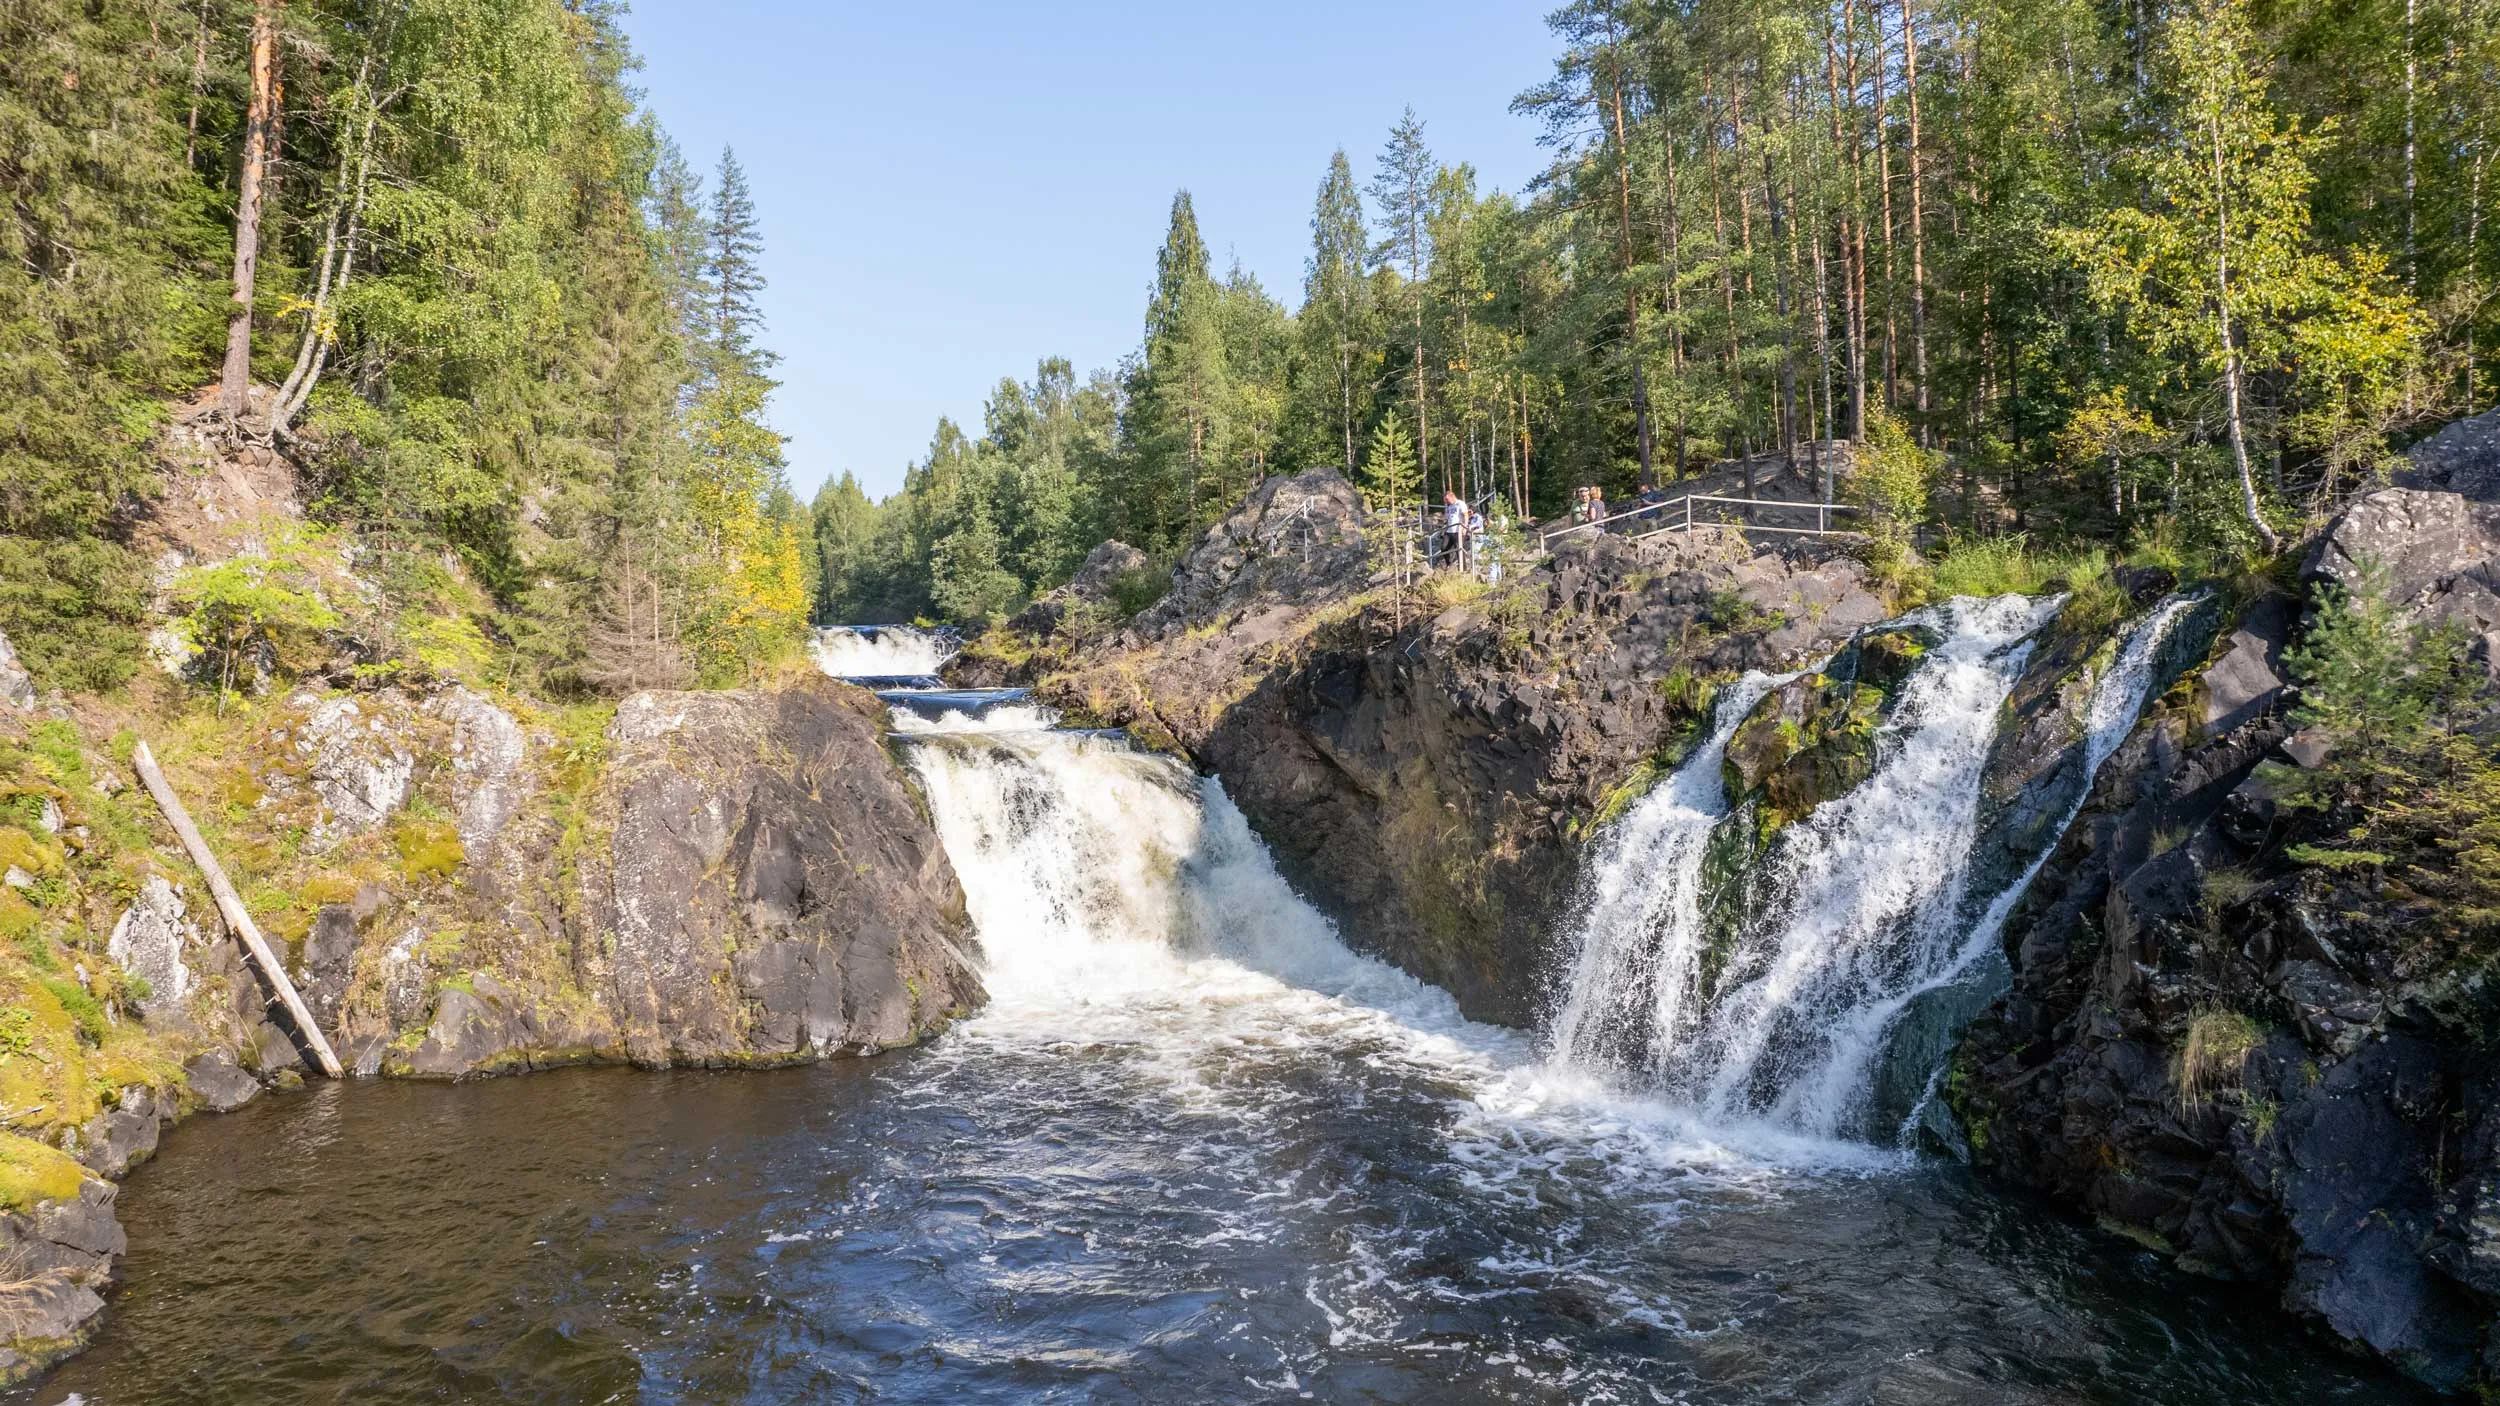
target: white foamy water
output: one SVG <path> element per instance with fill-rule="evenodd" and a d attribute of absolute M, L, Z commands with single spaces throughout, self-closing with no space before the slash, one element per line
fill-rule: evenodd
<path fill-rule="evenodd" d="M 1333 924 L 1295 893 L 1221 785 L 1115 735 L 1033 730 L 1007 708 L 938 729 L 897 709 L 896 724 L 913 739 L 910 754 L 986 952 L 989 1004 L 956 1032 L 959 1040 L 1031 1050 L 1064 1042 L 1132 1047 L 1169 1082 L 1164 1097 L 1207 1098 L 1203 1066 L 1211 1058 L 1357 1052 L 1368 1067 L 1401 1070 L 1448 1090 L 1455 1138 L 1487 1193 L 1542 1173 L 1554 1157 L 1606 1165 L 1608 1176 L 1708 1169 L 1741 1179 L 1771 1166 L 1872 1165 L 1870 1150 L 1738 1119 L 1714 1126 L 1540 1060 L 1532 1036 L 1467 1020 L 1446 992 L 1344 946 Z M 1257 1117 L 1256 1086 L 1242 1083 L 1219 1097 L 1241 1117 Z"/>
<path fill-rule="evenodd" d="M 2012 907 L 2046 858 L 2045 850 L 1971 922 L 1970 857 L 1976 836 L 1980 782 L 2004 701 L 2030 655 L 2030 637 L 2063 602 L 2004 597 L 1953 602 L 1909 617 L 1944 636 L 1916 668 L 1878 739 L 1878 768 L 1868 781 L 1785 830 L 1758 862 L 1741 924 L 1713 936 L 1702 914 L 1703 852 L 1728 809 L 1719 778 L 1729 735 L 1766 688 L 1753 677 L 1733 689 L 1708 738 L 1669 783 L 1637 806 L 1593 851 L 1570 969 L 1549 1047 L 1555 1061 L 1655 1090 L 1711 1123 L 1754 1118 L 1820 1138 L 1859 1132 L 1875 1067 L 1900 1015 L 1915 999 L 1964 979 L 1993 949 Z M 2167 602 L 2135 628 L 2088 704 L 2082 788 L 2121 742 L 2147 699 L 2159 646 L 2190 603 Z M 2061 832 L 2082 804 L 2081 790 L 2056 829 Z"/>
<path fill-rule="evenodd" d="M 1703 862 L 1710 835 L 1728 810 L 1722 764 L 1731 736 L 1760 698 L 1789 677 L 1750 673 L 1720 691 L 1709 731 L 1674 774 L 1644 797 L 1598 838 L 1586 866 L 1587 880 L 1577 906 L 1578 951 L 1549 1031 L 1548 1048 L 1560 1063 L 1595 1069 L 1626 1060 L 1644 1064 L 1671 1050 L 1684 1028 L 1694 992 L 1689 974 L 1700 956 Z"/>
<path fill-rule="evenodd" d="M 903 626 L 830 627 L 818 631 L 811 645 L 811 655 L 821 670 L 835 678 L 903 678 L 935 675 L 956 650 L 952 634 Z"/>

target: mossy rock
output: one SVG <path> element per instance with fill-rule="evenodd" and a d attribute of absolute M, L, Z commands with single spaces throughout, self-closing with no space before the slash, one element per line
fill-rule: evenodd
<path fill-rule="evenodd" d="M 42 1202 L 76 1199 L 87 1173 L 77 1161 L 50 1145 L 13 1134 L 0 1134 L 0 1209 L 21 1213 L 29 1212 Z"/>
<path fill-rule="evenodd" d="M 1725 759 L 1725 782 L 1731 797 L 1757 802 L 1756 842 L 1765 845 L 1787 826 L 1856 788 L 1874 774 L 1877 733 L 1892 711 L 1908 678 L 1939 639 L 1932 631 L 1914 625 L 1870 632 L 1857 637 L 1820 671 L 1795 678 L 1768 693 L 1730 738 Z"/>

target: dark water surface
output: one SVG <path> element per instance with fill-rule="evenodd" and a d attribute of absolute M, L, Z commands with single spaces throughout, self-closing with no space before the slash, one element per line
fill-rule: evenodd
<path fill-rule="evenodd" d="M 1446 1080 L 1363 1042 L 1186 1050 L 1197 1095 L 1172 1097 L 1170 1051 L 1134 1043 L 1018 1045 L 957 1036 L 929 1050 L 761 1075 L 576 1071 L 459 1086 L 369 1083 L 325 1087 L 183 1125 L 121 1195 L 132 1246 L 102 1341 L 19 1401 L 88 1403 L 433 1402 L 1233 1402 L 2416 1402 L 2405 1383 L 2309 1342 L 2261 1296 L 2183 1279 L 2146 1254 L 1979 1190 L 1951 1167 L 1752 1176 L 1665 1172 L 1630 1180 L 1559 1143 L 1471 1135 Z"/>

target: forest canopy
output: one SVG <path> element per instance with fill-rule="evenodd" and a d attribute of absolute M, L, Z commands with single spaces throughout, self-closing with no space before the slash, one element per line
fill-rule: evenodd
<path fill-rule="evenodd" d="M 2014 535 L 2224 551 L 2267 551 L 2435 422 L 2492 404 L 2500 336 L 2490 162 L 2500 90 L 2500 8 L 2470 0 L 2149 0 L 2121 5 L 2080 0 L 1581 0 L 1552 13 L 1552 74 L 1512 103 L 1550 155 L 1528 190 L 1490 191 L 1408 110 L 1371 150 L 1316 161 L 1302 286 L 1279 290 L 1215 261 L 1186 190 L 1151 252 L 1137 347 L 1090 373 L 1054 357 L 1000 379 L 977 427 L 941 421 L 896 494 L 875 502 L 846 474 L 799 503 L 770 420 L 775 364 L 759 305 L 764 222 L 733 153 L 699 177 L 630 85 L 635 62 L 608 0 L 27 0 L 0 9 L 0 179 L 10 193 L 0 311 L 0 625 L 47 680 L 106 689 L 138 668 L 153 571 L 135 545 L 163 485 L 167 426 L 206 426 L 285 456 L 316 528 L 364 555 L 407 634 L 554 695 L 758 677 L 816 622 L 997 617 L 1056 583 L 1110 536 L 1166 558 L 1267 474 L 1333 465 L 1384 507 L 1460 487 L 1512 516 L 1552 516 L 1588 483 L 1614 498 L 1725 462 L 1851 439 L 1918 468 L 1922 541 Z"/>
<path fill-rule="evenodd" d="M 1056 360 L 997 386 L 979 433 L 944 422 L 896 495 L 872 504 L 846 476 L 814 503 L 824 619 L 993 613 L 1052 583 L 1104 536 L 1167 555 L 1266 473 L 1331 464 L 1378 498 L 1459 487 L 1539 518 L 1562 511 L 1582 483 L 1615 497 L 1726 461 L 1902 427 L 1942 470 L 1923 496 L 1930 538 L 2162 539 L 2160 550 L 2260 551 L 2374 473 L 2420 428 L 2492 405 L 2500 327 L 2491 161 L 2500 88 L 2500 7 L 2459 0 L 2247 4 L 2247 0 L 1830 0 L 1582 0 L 1553 12 L 1554 72 L 1512 105 L 1541 130 L 1552 160 L 1526 192 L 1482 192 L 1469 165 L 1442 160 L 1411 110 L 1368 158 L 1337 152 L 1318 175 L 1298 308 L 1237 269 L 1218 273 L 1186 190 L 1173 201 L 1135 352 L 1081 380 Z"/>

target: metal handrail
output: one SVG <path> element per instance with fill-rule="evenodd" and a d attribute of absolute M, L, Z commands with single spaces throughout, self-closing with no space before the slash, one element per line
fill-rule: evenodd
<path fill-rule="evenodd" d="M 1681 504 L 1684 521 L 1680 524 L 1672 524 L 1643 533 L 1627 534 L 1630 541 L 1670 531 L 1689 531 L 1697 525 L 1736 526 L 1741 530 L 1829 536 L 1829 527 L 1797 528 L 1761 526 L 1748 523 L 1696 522 L 1693 512 L 1694 502 L 1727 503 L 1749 508 L 1777 508 L 1817 511 L 1819 523 L 1827 523 L 1831 512 L 1864 512 L 1863 506 L 1850 504 L 1733 498 L 1714 495 L 1687 494 L 1678 499 L 1636 507 L 1597 520 L 1539 533 L 1539 547 L 1547 549 L 1552 541 L 1581 531 L 1598 529 L 1623 519 L 1659 515 Z"/>

